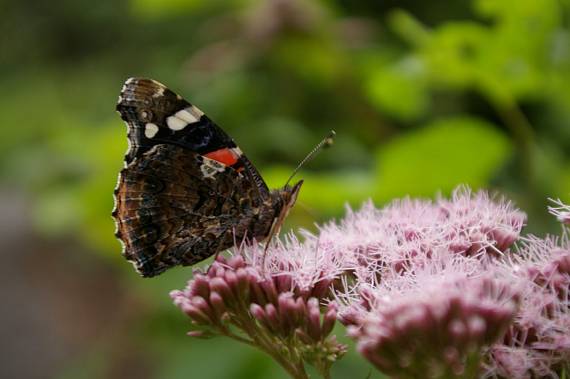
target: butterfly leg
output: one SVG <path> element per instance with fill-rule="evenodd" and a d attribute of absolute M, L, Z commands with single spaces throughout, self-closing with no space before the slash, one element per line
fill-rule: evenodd
<path fill-rule="evenodd" d="M 263 275 L 265 272 L 266 261 L 267 251 L 270 245 L 273 238 L 278 232 L 279 231 L 278 218 L 275 218 L 271 226 L 270 230 L 266 239 L 264 250 L 262 258 L 262 264 L 261 266 Z"/>

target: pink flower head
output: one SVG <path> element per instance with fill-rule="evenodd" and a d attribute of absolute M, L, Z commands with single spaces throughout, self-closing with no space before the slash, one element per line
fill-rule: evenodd
<path fill-rule="evenodd" d="M 347 216 L 338 224 L 330 223 L 321 228 L 319 239 L 321 246 L 327 246 L 339 256 L 348 255 L 354 263 L 355 272 L 360 282 L 374 282 L 387 271 L 400 271 L 409 269 L 410 265 L 430 261 L 434 254 L 444 252 L 466 256 L 474 256 L 485 261 L 488 255 L 498 255 L 505 251 L 516 241 L 527 217 L 505 200 L 494 201 L 483 191 L 472 194 L 469 189 L 463 187 L 454 191 L 452 198 L 448 200 L 441 198 L 435 201 L 403 199 L 394 201 L 383 209 L 376 209 L 371 202 L 365 204 L 359 212 L 348 211 Z"/>
<path fill-rule="evenodd" d="M 458 251 L 466 254 L 495 253 L 499 254 L 506 251 L 518 238 L 522 228 L 526 222 L 526 215 L 514 207 L 511 202 L 504 199 L 493 201 L 485 190 L 474 193 L 466 187 L 460 187 L 454 191 L 451 200 L 439 199 L 438 204 L 448 223 L 442 228 L 451 230 L 451 234 L 447 234 L 446 238 L 453 241 Z"/>
<path fill-rule="evenodd" d="M 236 250 L 236 254 L 240 254 L 244 259 L 247 265 L 255 269 L 261 277 L 273 278 L 281 283 L 285 290 L 292 291 L 305 298 L 314 297 L 321 299 L 330 296 L 331 286 L 345 274 L 353 271 L 356 264 L 354 253 L 347 251 L 339 251 L 334 244 L 322 242 L 321 238 L 303 230 L 304 239 L 303 243 L 293 234 L 287 235 L 283 241 L 275 240 L 268 249 L 261 245 L 247 246 L 242 246 Z"/>
<path fill-rule="evenodd" d="M 225 335 L 258 347 L 275 358 L 280 357 L 280 363 L 290 372 L 302 370 L 303 362 L 311 363 L 325 373 L 331 364 L 345 353 L 345 347 L 336 341 L 336 336 L 330 336 L 337 318 L 337 308 L 333 302 L 321 307 L 321 297 L 327 295 L 329 282 L 321 288 L 318 281 L 311 289 L 298 287 L 289 274 L 283 272 L 288 267 L 279 267 L 277 276 L 269 272 L 262 272 L 260 268 L 248 263 L 240 254 L 227 259 L 220 255 L 205 274 L 197 272 L 184 291 L 172 291 L 171 296 L 174 302 L 191 320 L 195 327 L 189 334 L 196 337 L 204 337 L 216 335 Z"/>
<path fill-rule="evenodd" d="M 417 378 L 422 377 L 439 378 L 472 377 L 478 370 L 481 350 L 499 338 L 512 319 L 517 308 L 518 298 L 509 287 L 489 277 L 468 278 L 463 275 L 452 275 L 436 277 L 428 281 L 420 280 L 417 286 L 410 286 L 406 291 L 369 291 L 367 295 L 370 309 L 362 316 L 358 325 L 350 325 L 349 330 L 350 335 L 357 340 L 357 348 L 366 358 L 385 374 L 400 378 Z"/>
<path fill-rule="evenodd" d="M 488 355 L 489 362 L 486 368 L 486 375 L 490 377 L 497 376 L 506 378 L 555 377 L 562 367 L 569 369 L 570 353 L 570 245 L 567 239 L 560 241 L 555 238 L 542 239 L 534 237 L 528 237 L 518 253 L 511 256 L 509 261 L 505 263 L 500 272 L 503 277 L 508 277 L 521 293 L 521 308 L 501 342 L 491 348 Z"/>

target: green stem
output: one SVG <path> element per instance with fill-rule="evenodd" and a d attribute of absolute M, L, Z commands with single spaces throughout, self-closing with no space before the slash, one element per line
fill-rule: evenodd
<path fill-rule="evenodd" d="M 276 360 L 293 378 L 298 379 L 307 379 L 309 378 L 306 372 L 302 359 L 295 354 L 291 354 L 291 352 L 289 349 L 289 357 L 284 357 L 281 352 L 277 351 L 273 348 L 274 344 L 270 341 L 267 343 L 262 343 L 260 340 L 258 347 Z M 289 360 L 286 358 L 290 358 Z"/>
<path fill-rule="evenodd" d="M 315 366 L 317 370 L 321 375 L 324 379 L 330 379 L 330 362 L 326 360 L 326 357 L 319 359 L 315 362 Z"/>
<path fill-rule="evenodd" d="M 522 177 L 526 179 L 530 185 L 533 181 L 534 174 L 533 161 L 533 150 L 534 132 L 530 123 L 524 114 L 513 99 L 508 100 L 491 99 L 490 101 L 505 125 L 509 130 L 514 140 L 520 155 L 520 168 Z"/>
<path fill-rule="evenodd" d="M 465 366 L 465 370 L 462 378 L 469 379 L 474 379 L 478 376 L 481 364 L 481 350 L 476 350 L 478 351 L 468 354 Z"/>
<path fill-rule="evenodd" d="M 222 335 L 231 338 L 235 340 L 246 344 L 251 346 L 255 346 L 255 342 L 254 341 L 243 337 L 230 331 L 227 330 L 222 332 Z"/>
<path fill-rule="evenodd" d="M 276 344 L 274 340 L 268 335 L 265 330 L 257 326 L 256 322 L 249 314 L 244 305 L 240 312 L 233 319 L 235 325 L 248 335 L 251 340 L 232 334 L 228 336 L 255 347 L 269 355 L 287 371 L 290 376 L 295 379 L 309 379 L 305 369 L 302 358 L 289 349 L 287 349 L 289 353 L 286 357 L 282 352 L 275 348 Z"/>
<path fill-rule="evenodd" d="M 322 376 L 325 379 L 330 379 L 331 377 L 329 368 L 328 366 L 320 370 L 319 371 L 319 372 Z"/>

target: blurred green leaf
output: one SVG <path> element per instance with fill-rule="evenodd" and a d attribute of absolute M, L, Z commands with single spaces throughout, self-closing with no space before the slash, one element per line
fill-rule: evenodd
<path fill-rule="evenodd" d="M 37 225 L 45 232 L 66 234 L 78 233 L 91 245 L 104 252 L 117 252 L 119 246 L 114 236 L 114 226 L 110 215 L 113 205 L 113 192 L 127 143 L 123 137 L 124 128 L 118 120 L 96 129 L 90 129 L 88 143 L 86 143 L 86 130 L 69 131 L 63 136 L 49 140 L 50 151 L 64 161 L 73 162 L 76 167 L 62 166 L 60 170 L 74 174 L 67 180 L 50 184 L 39 193 L 36 214 Z M 100 150 L 103 145 L 104 153 Z"/>
<path fill-rule="evenodd" d="M 400 11 L 394 19 L 393 27 L 416 44 L 420 46 L 419 52 L 429 68 L 432 79 L 437 83 L 463 88 L 475 88 L 494 101 L 511 102 L 513 98 L 533 96 L 544 90 L 544 70 L 548 68 L 553 43 L 552 38 L 556 26 L 560 21 L 560 4 L 555 0 L 548 0 L 538 3 L 532 0 L 517 1 L 515 5 L 509 1 L 499 2 L 482 0 L 474 2 L 476 11 L 495 20 L 489 25 L 472 21 L 456 21 L 444 23 L 428 33 L 408 14 Z"/>
<path fill-rule="evenodd" d="M 410 57 L 391 66 L 377 67 L 366 81 L 367 92 L 372 102 L 383 112 L 397 119 L 408 121 L 422 116 L 427 109 L 428 105 L 428 96 L 422 61 Z"/>
<path fill-rule="evenodd" d="M 414 196 L 431 196 L 438 191 L 447 193 L 459 184 L 464 183 L 476 188 L 486 184 L 501 167 L 512 151 L 511 142 L 491 124 L 477 119 L 466 117 L 457 117 L 434 122 L 420 129 L 397 138 L 380 148 L 378 155 L 375 198 L 382 201 L 407 195 Z"/>
<path fill-rule="evenodd" d="M 208 6 L 211 1 L 199 0 L 130 0 L 130 4 L 134 14 L 144 18 L 151 19 L 179 14 L 181 12 L 187 12 L 202 9 Z"/>
<path fill-rule="evenodd" d="M 422 56 L 427 63 L 434 80 L 440 81 L 444 84 L 460 87 L 477 86 L 479 81 L 486 73 L 481 66 L 484 62 L 483 49 L 490 37 L 488 29 L 478 23 L 470 22 L 449 22 L 434 30 L 429 41 L 420 51 Z"/>
<path fill-rule="evenodd" d="M 408 12 L 399 9 L 392 12 L 389 16 L 389 25 L 398 35 L 409 43 L 419 48 L 429 40 L 429 32 L 426 27 L 422 24 Z"/>
<path fill-rule="evenodd" d="M 330 41 L 323 38 L 316 39 L 300 38 L 296 37 L 287 39 L 278 44 L 275 50 L 275 63 L 277 67 L 282 67 L 295 73 L 312 85 L 323 86 L 327 87 L 334 83 L 339 76 L 345 73 L 344 69 L 346 66 L 346 55 L 337 45 Z"/>

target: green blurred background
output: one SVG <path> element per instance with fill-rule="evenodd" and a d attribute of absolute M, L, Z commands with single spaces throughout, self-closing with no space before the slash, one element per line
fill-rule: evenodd
<path fill-rule="evenodd" d="M 125 127 L 113 109 L 123 81 L 132 75 L 156 78 L 196 104 L 235 138 L 272 187 L 283 185 L 294 166 L 331 128 L 337 131 L 337 141 L 298 175 L 306 180 L 298 205 L 289 218 L 289 226 L 314 229 L 314 223 L 342 216 L 346 203 L 356 206 L 369 197 L 380 206 L 395 197 L 446 194 L 460 182 L 504 193 L 531 216 L 527 230 L 538 233 L 559 231 L 545 209 L 548 196 L 570 200 L 570 0 L 383 1 L 313 0 L 52 0 L 0 1 L 0 118 L 0 225 L 2 290 L 0 378 L 286 378 L 280 368 L 261 354 L 226 339 L 196 340 L 185 336 L 189 323 L 169 301 L 168 290 L 183 287 L 192 269 L 176 269 L 150 281 L 139 278 L 121 257 L 110 214 L 113 204 L 112 193 L 127 145 Z M 333 377 L 366 378 L 371 367 L 352 350 L 333 370 Z"/>

